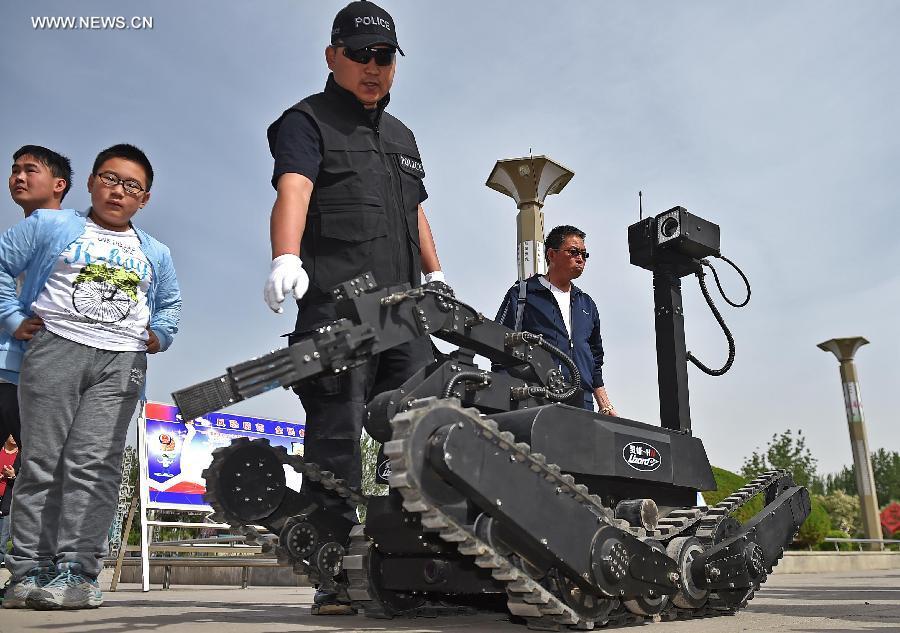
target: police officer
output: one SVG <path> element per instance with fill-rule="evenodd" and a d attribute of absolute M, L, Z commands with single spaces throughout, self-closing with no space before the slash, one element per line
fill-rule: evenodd
<path fill-rule="evenodd" d="M 272 183 L 277 191 L 270 227 L 273 260 L 264 293 L 268 306 L 280 314 L 285 296 L 292 292 L 298 300 L 299 311 L 293 337 L 300 337 L 337 316 L 327 291 L 336 285 L 370 270 L 381 286 L 406 282 L 418 287 L 424 272 L 426 283 L 444 282 L 432 234 L 421 203 L 428 197 L 423 185 L 424 171 L 413 132 L 385 110 L 396 69 L 396 54 L 400 52 L 394 20 L 386 11 L 369 1 L 353 1 L 337 14 L 324 58 L 331 72 L 323 92 L 310 96 L 289 108 L 267 129 L 270 148 L 275 161 Z M 342 375 L 324 377 L 296 388 L 306 413 L 305 458 L 357 487 L 361 485 L 360 440 L 367 400 L 383 390 L 395 388 L 432 359 L 430 342 L 426 337 L 387 351 Z M 355 513 L 313 482 L 303 482 L 304 489 L 323 507 L 329 507 L 355 521 Z M 314 613 L 345 613 L 333 594 L 318 591 Z"/>

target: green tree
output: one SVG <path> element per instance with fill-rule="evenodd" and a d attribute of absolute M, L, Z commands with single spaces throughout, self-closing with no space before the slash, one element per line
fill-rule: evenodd
<path fill-rule="evenodd" d="M 871 458 L 877 499 L 880 507 L 887 505 L 892 501 L 900 501 L 900 452 L 880 448 L 871 454 Z M 856 475 L 854 466 L 847 466 L 837 473 L 826 476 L 825 485 L 829 492 L 841 490 L 851 495 L 857 495 Z"/>
<path fill-rule="evenodd" d="M 841 491 L 849 495 L 855 495 L 858 493 L 855 476 L 855 468 L 846 466 L 839 471 L 833 474 L 829 474 L 825 476 L 825 486 L 826 490 L 829 494 L 837 491 Z"/>
<path fill-rule="evenodd" d="M 783 469 L 788 471 L 792 474 L 796 484 L 809 488 L 812 493 L 824 493 L 824 485 L 817 473 L 817 460 L 806 445 L 806 441 L 801 430 L 796 431 L 796 436 L 790 429 L 779 434 L 774 434 L 764 452 L 756 450 L 744 461 L 740 472 L 744 477 L 751 478 L 763 472 L 776 469 Z"/>

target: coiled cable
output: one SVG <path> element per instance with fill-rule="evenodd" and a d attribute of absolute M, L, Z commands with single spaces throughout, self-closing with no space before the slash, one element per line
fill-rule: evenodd
<path fill-rule="evenodd" d="M 728 345 L 728 357 L 724 365 L 718 369 L 711 369 L 694 356 L 691 352 L 687 352 L 687 359 L 703 372 L 713 376 L 720 376 L 727 372 L 733 364 L 735 357 L 735 344 L 734 339 L 720 312 L 714 303 L 706 285 L 705 278 L 706 273 L 701 269 L 696 274 L 703 295 L 713 315 L 725 334 Z M 747 292 L 746 298 L 741 303 L 736 303 L 730 300 L 722 288 L 717 272 L 710 262 L 706 260 L 700 260 L 701 265 L 711 268 L 719 292 L 729 305 L 739 308 L 747 305 L 750 299 L 751 291 L 749 280 L 739 267 L 726 257 L 719 255 L 717 256 L 732 266 L 740 275 L 745 284 Z"/>

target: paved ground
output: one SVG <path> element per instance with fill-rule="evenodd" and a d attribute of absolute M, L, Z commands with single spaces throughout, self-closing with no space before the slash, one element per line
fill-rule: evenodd
<path fill-rule="evenodd" d="M 249 589 L 198 587 L 142 592 L 134 585 L 121 585 L 119 592 L 106 594 L 106 605 L 96 610 L 58 613 L 11 610 L 0 610 L 0 633 L 97 633 L 101 632 L 194 633 L 262 633 L 305 632 L 326 633 L 342 631 L 433 633 L 466 631 L 470 633 L 527 633 L 526 627 L 513 624 L 500 615 L 486 615 L 408 620 L 374 620 L 361 617 L 314 617 L 308 612 L 313 591 L 303 588 L 253 588 Z M 773 576 L 747 609 L 736 616 L 644 625 L 662 633 L 748 632 L 900 631 L 900 569 L 880 572 L 808 575 L 794 574 Z"/>

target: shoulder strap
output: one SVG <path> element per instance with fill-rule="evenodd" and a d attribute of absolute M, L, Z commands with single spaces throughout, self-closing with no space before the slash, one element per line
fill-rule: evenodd
<path fill-rule="evenodd" d="M 521 331 L 523 316 L 527 293 L 527 280 L 521 280 L 518 282 L 519 288 L 517 303 L 515 326 L 515 331 Z"/>

